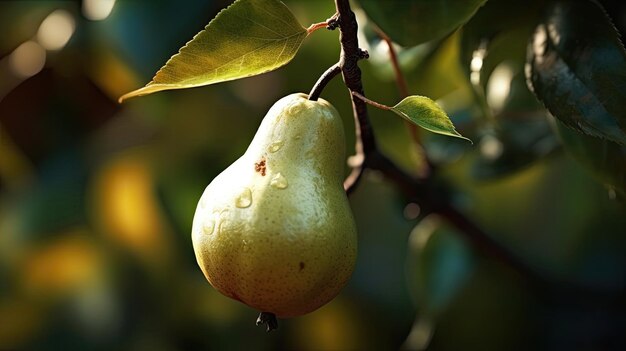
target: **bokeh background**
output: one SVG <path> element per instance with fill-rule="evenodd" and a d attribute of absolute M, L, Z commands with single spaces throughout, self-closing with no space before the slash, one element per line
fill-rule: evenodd
<path fill-rule="evenodd" d="M 449 112 L 460 131 L 474 140 L 475 144 L 424 134 L 427 153 L 439 166 L 441 181 L 451 185 L 457 206 L 542 278 L 541 283 L 513 269 L 438 218 L 421 214 L 419 204 L 408 203 L 403 194 L 378 174 L 369 172 L 350 199 L 359 228 L 359 256 L 355 273 L 341 295 L 318 311 L 303 317 L 280 321 L 280 330 L 269 334 L 253 324 L 258 312 L 218 294 L 206 281 L 195 262 L 190 237 L 192 215 L 204 187 L 245 150 L 267 109 L 279 98 L 293 92 L 308 92 L 321 73 L 338 59 L 337 32 L 319 31 L 307 39 L 295 59 L 287 67 L 261 76 L 201 88 L 164 92 L 118 104 L 118 96 L 144 85 L 172 54 L 208 23 L 229 1 L 84 0 L 80 1 L 0 1 L 0 315 L 0 350 L 129 350 L 298 349 L 379 350 L 394 349 L 471 350 L 536 349 L 581 350 L 620 349 L 626 345 L 626 208 L 595 177 L 563 152 L 544 111 L 528 91 L 523 78 L 524 41 L 515 40 L 533 29 L 523 26 L 499 35 L 492 61 L 485 60 L 461 31 L 440 41 L 397 50 L 412 93 L 434 97 Z M 372 57 L 362 64 L 367 95 L 390 106 L 399 100 L 385 44 L 375 38 L 365 17 L 361 17 L 362 43 Z M 417 159 L 403 121 L 383 111 L 369 110 L 381 148 L 411 173 Z M 285 1 L 303 25 L 324 20 L 334 13 L 333 1 Z M 348 94 L 338 78 L 321 95 L 332 102 L 344 117 L 348 146 L 355 141 Z M 486 105 L 477 103 L 474 86 L 487 65 L 489 74 L 483 74 Z M 486 15 L 468 24 L 479 28 Z"/>

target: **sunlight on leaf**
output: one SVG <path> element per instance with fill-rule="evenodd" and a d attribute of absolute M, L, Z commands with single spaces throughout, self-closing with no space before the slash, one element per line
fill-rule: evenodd
<path fill-rule="evenodd" d="M 286 64 L 293 59 L 307 33 L 286 6 L 278 0 L 237 0 L 227 8 L 221 11 L 213 20 L 162 67 L 151 81 L 144 87 L 126 94 L 119 99 L 120 103 L 127 98 L 144 95 L 163 90 L 197 87 L 256 75 L 274 70 Z"/>
<path fill-rule="evenodd" d="M 606 140 L 626 146 L 626 58 L 626 52 L 618 34 L 610 19 L 599 4 L 591 1 L 579 2 L 560 1 L 554 4 L 544 20 L 538 25 L 528 46 L 528 59 L 526 75 L 530 87 L 538 98 L 554 116 L 571 129 L 583 134 Z"/>
<path fill-rule="evenodd" d="M 409 96 L 391 108 L 392 111 L 411 122 L 425 129 L 434 133 L 465 139 L 471 142 L 471 140 L 464 137 L 456 131 L 454 126 L 444 110 L 439 107 L 435 101 L 423 96 Z"/>

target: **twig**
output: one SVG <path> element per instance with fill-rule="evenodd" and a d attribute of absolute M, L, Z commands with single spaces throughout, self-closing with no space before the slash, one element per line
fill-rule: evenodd
<path fill-rule="evenodd" d="M 307 36 L 314 32 L 314 31 L 318 30 L 322 28 L 326 28 L 328 27 L 328 23 L 326 20 L 325 22 L 321 22 L 312 24 L 306 29 L 307 33 Z"/>
<path fill-rule="evenodd" d="M 329 29 L 327 30 L 332 30 L 336 29 L 337 25 L 337 21 L 338 13 L 335 13 L 335 14 L 326 20 L 327 21 L 312 24 L 306 29 L 307 33 L 307 36 L 319 29 L 324 28 Z"/>
<path fill-rule="evenodd" d="M 341 69 L 338 62 L 332 66 L 327 69 L 320 77 L 313 87 L 309 94 L 309 100 L 316 101 L 327 84 L 336 76 L 341 73 Z"/>
<path fill-rule="evenodd" d="M 405 98 L 410 95 L 408 85 L 401 69 L 396 51 L 393 45 L 393 42 L 389 36 L 379 28 L 376 27 L 376 31 L 379 36 L 388 46 L 390 60 L 395 76 L 395 80 L 401 99 Z M 405 125 L 409 131 L 411 137 L 414 143 L 414 146 L 421 158 L 419 166 L 417 170 L 420 177 L 425 178 L 432 170 L 434 166 L 428 158 L 422 145 L 422 139 L 417 126 L 414 124 L 404 120 Z"/>
<path fill-rule="evenodd" d="M 368 104 L 383 110 L 392 110 L 392 107 L 385 105 L 369 99 L 357 92 L 351 91 L 352 95 L 357 97 L 361 100 Z"/>
<path fill-rule="evenodd" d="M 389 50 L 389 54 L 392 67 L 394 71 L 395 78 L 398 89 L 402 98 L 409 96 L 409 92 L 408 85 L 401 70 L 395 49 L 392 41 L 388 36 L 388 35 L 381 30 L 376 27 L 376 31 L 379 36 L 387 45 Z"/>

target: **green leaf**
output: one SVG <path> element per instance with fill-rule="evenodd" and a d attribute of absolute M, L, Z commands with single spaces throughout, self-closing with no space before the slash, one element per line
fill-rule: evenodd
<path fill-rule="evenodd" d="M 392 111 L 411 122 L 427 130 L 435 133 L 464 139 L 471 142 L 471 140 L 464 137 L 456 131 L 454 126 L 444 110 L 438 106 L 436 102 L 427 97 L 421 96 L 409 96 L 391 108 Z"/>
<path fill-rule="evenodd" d="M 537 27 L 528 48 L 527 81 L 535 94 L 555 117 L 569 127 L 581 133 L 608 140 L 626 146 L 626 53 L 617 32 L 599 4 L 594 1 L 562 1 L 552 6 L 546 18 Z"/>
<path fill-rule="evenodd" d="M 439 317 L 457 297 L 467 283 L 476 266 L 476 259 L 467 243 L 459 233 L 442 219 L 436 215 L 429 215 L 417 224 L 410 234 L 407 259 L 407 273 L 409 290 L 421 313 L 431 317 Z"/>
<path fill-rule="evenodd" d="M 598 181 L 612 188 L 622 196 L 626 196 L 626 146 L 621 146 L 609 141 L 585 135 L 568 128 L 558 120 L 554 120 L 554 128 L 563 143 L 564 148 L 572 157 L 594 175 Z"/>
<path fill-rule="evenodd" d="M 405 46 L 414 46 L 432 40 L 442 38 L 469 20 L 486 1 L 487 0 L 386 0 L 358 0 L 369 17 L 391 38 L 398 43 Z"/>
<path fill-rule="evenodd" d="M 131 97 L 144 95 L 163 90 L 188 88 L 202 86 L 256 75 L 277 69 L 292 60 L 307 34 L 307 30 L 299 24 L 294 16 L 284 4 L 277 0 L 237 0 L 227 8 L 221 11 L 213 20 L 162 67 L 151 81 L 144 87 L 121 96 L 120 101 Z"/>

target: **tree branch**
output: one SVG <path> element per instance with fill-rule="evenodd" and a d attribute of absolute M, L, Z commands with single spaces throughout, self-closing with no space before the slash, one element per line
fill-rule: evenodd
<path fill-rule="evenodd" d="M 341 51 L 339 63 L 344 81 L 349 90 L 356 92 L 364 96 L 364 94 L 361 78 L 361 72 L 357 62 L 368 55 L 359 48 L 357 35 L 358 25 L 355 16 L 350 7 L 349 0 L 335 0 L 335 3 L 338 15 L 337 20 L 340 30 L 340 35 Z M 364 163 L 367 158 L 368 154 L 377 149 L 375 138 L 371 129 L 365 102 L 350 94 L 354 113 L 355 127 L 355 154 L 352 158 L 360 163 L 352 162 L 353 169 L 352 174 L 348 177 L 344 183 L 344 188 L 348 193 L 351 192 L 361 178 L 362 171 L 366 165 Z"/>
<path fill-rule="evenodd" d="M 453 206 L 443 187 L 437 185 L 431 174 L 426 179 L 418 179 L 405 172 L 379 151 L 369 121 L 358 61 L 364 56 L 363 52 L 358 46 L 357 32 L 358 26 L 348 0 L 335 0 L 338 15 L 337 20 L 340 30 L 341 55 L 339 63 L 344 81 L 350 92 L 354 114 L 355 124 L 355 155 L 350 158 L 353 170 L 344 183 L 344 188 L 349 193 L 353 190 L 366 168 L 380 171 L 387 178 L 391 181 L 410 199 L 418 201 L 425 213 L 439 213 L 453 225 L 467 236 L 475 247 L 499 259 L 527 276 L 536 278 L 537 274 L 508 250 L 498 243 L 462 214 Z"/>
<path fill-rule="evenodd" d="M 562 281 L 548 279 L 534 269 L 508 248 L 486 233 L 454 206 L 450 193 L 450 186 L 440 181 L 434 174 L 435 168 L 425 178 L 417 178 L 401 169 L 391 160 L 379 151 L 369 122 L 366 103 L 357 96 L 365 97 L 361 80 L 361 72 L 357 64 L 360 59 L 366 57 L 366 53 L 359 49 L 357 37 L 357 23 L 348 0 L 334 0 L 338 11 L 332 18 L 333 29 L 337 24 L 340 29 L 341 55 L 339 65 L 344 81 L 350 92 L 354 114 L 356 139 L 355 146 L 356 154 L 349 159 L 349 164 L 354 168 L 343 184 L 349 194 L 355 187 L 365 169 L 380 171 L 388 180 L 397 186 L 399 191 L 410 201 L 418 202 L 424 214 L 435 213 L 440 215 L 461 232 L 476 249 L 502 262 L 513 269 L 543 290 L 556 290 L 564 292 L 575 292 L 591 296 L 598 296 L 584 286 Z"/>

